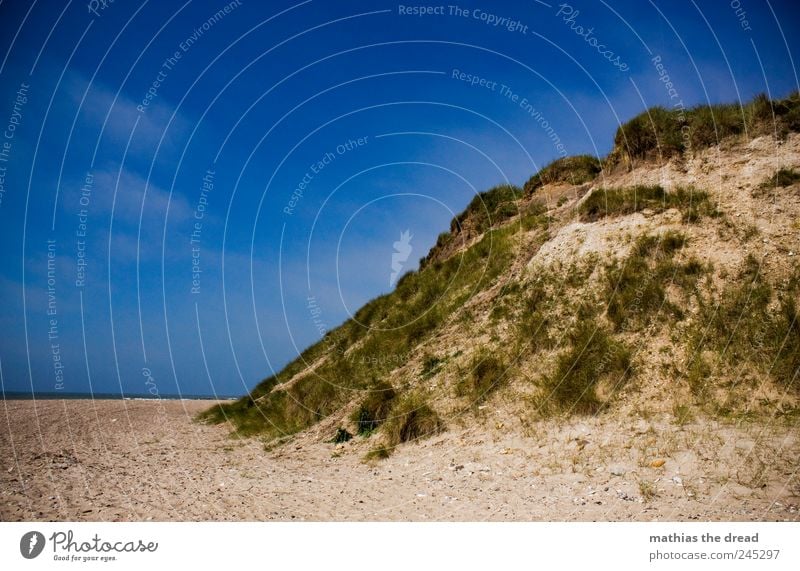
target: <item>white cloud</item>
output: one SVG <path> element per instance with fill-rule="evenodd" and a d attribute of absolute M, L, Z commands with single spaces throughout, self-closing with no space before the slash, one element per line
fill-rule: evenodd
<path fill-rule="evenodd" d="M 156 148 L 169 122 L 168 135 L 162 138 L 160 153 L 174 151 L 176 146 L 189 134 L 191 124 L 180 112 L 173 116 L 174 108 L 163 99 L 155 99 L 142 114 L 136 107 L 141 103 L 97 81 L 90 84 L 88 78 L 73 72 L 65 80 L 65 86 L 69 99 L 76 105 L 81 105 L 81 116 L 99 131 L 104 126 L 104 141 L 124 147 L 138 118 L 139 122 L 129 150 L 136 155 L 150 156 Z M 143 89 L 142 98 L 147 91 Z"/>

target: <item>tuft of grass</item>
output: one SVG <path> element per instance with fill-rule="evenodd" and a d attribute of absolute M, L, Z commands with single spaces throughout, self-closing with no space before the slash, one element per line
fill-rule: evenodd
<path fill-rule="evenodd" d="M 648 481 L 644 480 L 639 480 L 638 485 L 640 494 L 645 502 L 650 502 L 658 496 L 656 486 L 652 483 Z"/>
<path fill-rule="evenodd" d="M 358 408 L 351 417 L 351 420 L 356 423 L 358 434 L 364 436 L 368 436 L 380 426 L 388 417 L 397 395 L 392 386 L 384 382 L 379 382 L 371 389 Z"/>
<path fill-rule="evenodd" d="M 783 385 L 796 391 L 800 391 L 800 312 L 795 301 L 797 294 L 796 290 L 791 294 L 787 295 L 780 300 L 780 312 L 774 320 L 768 332 L 766 342 L 775 358 L 771 371 L 772 376 Z"/>
<path fill-rule="evenodd" d="M 345 428 L 339 427 L 336 432 L 336 433 L 331 441 L 336 444 L 343 443 L 347 442 L 352 439 L 352 435 Z"/>
<path fill-rule="evenodd" d="M 523 230 L 528 231 L 535 229 L 546 229 L 550 223 L 550 218 L 548 215 L 548 210 L 546 204 L 540 200 L 533 200 L 522 210 L 520 221 Z"/>
<path fill-rule="evenodd" d="M 684 426 L 690 423 L 694 420 L 694 416 L 691 409 L 688 405 L 678 404 L 676 403 L 673 407 L 673 416 L 675 420 L 675 424 L 680 426 Z"/>
<path fill-rule="evenodd" d="M 771 284 L 763 276 L 758 260 L 749 254 L 736 280 L 721 292 L 718 300 L 711 298 L 701 298 L 700 309 L 697 324 L 689 334 L 688 348 L 692 356 L 687 374 L 689 384 L 696 392 L 700 387 L 701 377 L 707 376 L 709 365 L 704 361 L 703 353 L 710 353 L 716 356 L 720 361 L 740 370 L 748 364 L 771 376 L 779 384 L 796 391 L 800 388 L 800 315 L 796 301 L 800 293 L 800 271 L 797 271 L 780 293 L 776 295 Z"/>
<path fill-rule="evenodd" d="M 400 398 L 391 411 L 390 417 L 386 422 L 383 428 L 389 448 L 393 448 L 402 443 L 414 441 L 432 436 L 440 432 L 443 428 L 443 424 L 439 416 L 419 393 L 408 393 Z"/>
<path fill-rule="evenodd" d="M 710 395 L 711 385 L 709 381 L 713 371 L 711 366 L 702 354 L 697 354 L 690 360 L 686 374 L 686 380 L 692 393 L 702 402 L 706 401 Z"/>
<path fill-rule="evenodd" d="M 579 155 L 560 158 L 550 163 L 541 169 L 524 184 L 523 190 L 526 195 L 534 193 L 537 189 L 546 184 L 563 183 L 578 185 L 594 180 L 601 171 L 601 164 L 598 158 L 588 155 Z"/>
<path fill-rule="evenodd" d="M 682 187 L 670 192 L 658 185 L 649 186 L 639 185 L 633 187 L 615 188 L 598 188 L 579 207 L 580 219 L 585 222 L 592 222 L 607 217 L 623 216 L 649 209 L 658 213 L 673 208 L 679 209 L 685 222 L 695 222 L 705 216 L 714 217 L 720 215 L 707 193 L 690 187 Z"/>
<path fill-rule="evenodd" d="M 530 284 L 522 305 L 522 313 L 518 321 L 518 327 L 519 333 L 517 337 L 523 348 L 528 348 L 532 354 L 542 350 L 554 348 L 554 341 L 551 335 L 552 323 L 552 297 L 548 295 L 544 282 L 540 280 Z"/>
<path fill-rule="evenodd" d="M 391 455 L 391 449 L 385 445 L 378 445 L 367 453 L 364 458 L 365 461 L 381 460 L 388 459 Z"/>
<path fill-rule="evenodd" d="M 445 360 L 435 356 L 429 356 L 424 359 L 421 373 L 421 377 L 423 380 L 427 380 L 433 377 L 440 369 Z"/>
<path fill-rule="evenodd" d="M 452 220 L 450 230 L 451 234 L 457 234 L 467 222 L 474 227 L 477 232 L 481 233 L 511 217 L 519 213 L 517 202 L 524 192 L 516 185 L 502 184 L 494 187 L 475 196 L 464 211 Z"/>
<path fill-rule="evenodd" d="M 612 394 L 629 379 L 632 374 L 631 351 L 621 342 L 616 339 L 593 319 L 587 318 L 580 321 L 569 334 L 570 345 L 567 351 L 561 354 L 557 359 L 555 371 L 544 379 L 544 387 L 546 395 L 542 408 L 568 413 L 589 414 L 597 412 L 604 406 L 607 399 L 601 399 L 597 391 L 598 386 L 602 379 L 607 378 L 612 382 Z"/>
<path fill-rule="evenodd" d="M 634 245 L 629 256 L 621 262 L 614 261 L 606 269 L 606 294 L 609 298 L 607 316 L 617 331 L 626 328 L 637 329 L 648 324 L 653 314 L 660 311 L 676 317 L 682 317 L 681 309 L 669 302 L 666 296 L 666 286 L 671 283 L 677 285 L 687 292 L 692 291 L 697 282 L 706 272 L 706 268 L 697 260 L 691 259 L 683 263 L 674 262 L 674 256 L 685 244 L 686 238 L 682 233 L 667 230 L 662 236 L 641 236 Z"/>
<path fill-rule="evenodd" d="M 800 172 L 794 169 L 780 168 L 775 174 L 764 181 L 759 187 L 760 190 L 772 190 L 791 186 L 800 182 Z"/>
<path fill-rule="evenodd" d="M 507 367 L 501 358 L 486 351 L 479 351 L 471 360 L 469 373 L 461 376 L 460 380 L 456 383 L 456 394 L 461 397 L 467 397 L 474 403 L 482 402 L 489 394 L 508 382 L 508 372 Z"/>
<path fill-rule="evenodd" d="M 747 133 L 750 137 L 777 132 L 783 138 L 790 132 L 800 130 L 800 95 L 796 92 L 782 100 L 771 100 L 764 94 L 758 95 L 749 103 L 742 105 L 736 104 L 704 105 L 686 110 L 668 110 L 662 107 L 654 107 L 628 121 L 619 127 L 614 138 L 615 151 L 612 155 L 612 161 L 622 156 L 632 159 L 668 158 L 687 152 L 692 152 L 715 145 L 725 138 Z"/>

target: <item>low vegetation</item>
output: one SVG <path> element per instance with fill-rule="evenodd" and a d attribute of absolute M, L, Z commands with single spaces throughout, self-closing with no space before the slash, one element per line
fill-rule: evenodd
<path fill-rule="evenodd" d="M 794 169 L 781 168 L 776 172 L 774 176 L 769 178 L 760 185 L 760 190 L 773 190 L 786 187 L 791 186 L 800 182 L 800 172 Z"/>
<path fill-rule="evenodd" d="M 628 215 L 647 209 L 657 213 L 674 208 L 679 209 L 685 222 L 695 222 L 705 216 L 718 216 L 718 211 L 706 192 L 684 187 L 669 192 L 659 185 L 648 186 L 638 185 L 633 187 L 615 188 L 602 188 L 595 190 L 580 206 L 579 211 L 582 222 L 593 222 L 606 217 L 616 217 Z"/>
<path fill-rule="evenodd" d="M 390 417 L 386 423 L 385 428 L 386 444 L 391 449 L 402 443 L 414 441 L 432 436 L 440 432 L 444 426 L 439 416 L 435 411 L 420 394 L 411 392 L 400 398 L 396 405 L 392 408 Z"/>
<path fill-rule="evenodd" d="M 368 436 L 380 426 L 388 417 L 397 395 L 394 389 L 388 383 L 382 382 L 377 382 L 375 387 L 369 390 L 367 395 L 362 401 L 358 408 L 352 415 L 351 420 L 356 424 L 358 433 L 363 436 Z"/>
<path fill-rule="evenodd" d="M 488 287 L 507 270 L 513 258 L 512 239 L 518 228 L 503 227 L 487 231 L 479 241 L 460 255 L 441 262 L 434 262 L 419 271 L 406 274 L 398 283 L 394 292 L 374 299 L 359 310 L 352 319 L 327 334 L 324 339 L 309 349 L 277 375 L 266 380 L 255 388 L 251 394 L 235 402 L 219 405 L 201 415 L 201 419 L 210 422 L 230 421 L 241 435 L 263 434 L 267 437 L 279 438 L 305 429 L 348 403 L 357 391 L 367 390 L 376 395 L 388 392 L 375 389 L 390 371 L 402 364 L 408 355 L 473 295 Z M 364 430 L 380 425 L 380 417 L 369 411 L 371 416 L 364 418 Z M 324 362 L 310 374 L 297 377 L 308 364 L 324 357 Z M 288 383 L 287 388 L 275 389 L 277 384 Z"/>
<path fill-rule="evenodd" d="M 352 410 L 345 428 L 333 424 L 327 437 L 340 444 L 357 435 L 375 442 L 368 459 L 386 458 L 400 444 L 432 436 L 445 428 L 439 411 L 453 410 L 433 398 L 452 399 L 463 413 L 465 404 L 478 405 L 504 391 L 520 389 L 543 415 L 594 414 L 606 408 L 647 361 L 633 360 L 633 343 L 653 331 L 667 336 L 685 360 L 668 365 L 669 374 L 689 383 L 672 411 L 676 425 L 688 424 L 707 402 L 735 408 L 730 394 L 720 396 L 721 378 L 772 378 L 777 386 L 800 395 L 800 270 L 786 283 L 765 280 L 755 259 L 750 257 L 739 275 L 724 275 L 689 255 L 687 235 L 699 236 L 704 224 L 721 215 L 707 192 L 687 186 L 668 190 L 659 185 L 596 188 L 568 213 L 554 210 L 536 193 L 545 184 L 580 185 L 600 180 L 601 168 L 625 157 L 635 159 L 670 156 L 712 145 L 725 136 L 800 129 L 800 95 L 776 101 L 760 97 L 746 105 L 699 107 L 682 113 L 656 108 L 624 124 L 617 133 L 615 151 L 602 161 L 589 155 L 557 159 L 540 170 L 521 187 L 505 184 L 476 195 L 415 270 L 404 275 L 391 293 L 373 299 L 275 375 L 264 380 L 242 399 L 210 408 L 199 417 L 206 422 L 229 422 L 239 435 L 258 435 L 275 444 L 339 411 Z M 634 237 L 627 255 L 611 262 L 598 254 L 587 254 L 579 261 L 558 259 L 549 269 L 531 268 L 531 256 L 570 215 L 586 223 L 648 211 L 655 214 L 674 209 L 681 213 L 682 229 Z M 800 184 L 800 172 L 783 168 L 761 186 L 764 191 Z M 447 346 L 459 326 L 466 335 L 487 340 L 473 355 L 461 356 L 468 347 Z"/>
<path fill-rule="evenodd" d="M 602 170 L 601 163 L 598 158 L 588 155 L 579 155 L 557 159 L 541 169 L 527 181 L 523 187 L 523 191 L 527 195 L 534 193 L 537 189 L 546 184 L 562 183 L 574 185 L 580 185 L 594 180 Z"/>
<path fill-rule="evenodd" d="M 508 381 L 509 370 L 501 358 L 487 351 L 479 351 L 472 359 L 469 366 L 469 370 L 462 373 L 459 380 L 456 384 L 456 394 L 460 397 L 467 397 L 474 405 L 482 401 L 492 392 L 499 388 Z"/>
<path fill-rule="evenodd" d="M 699 279 L 706 273 L 706 269 L 699 261 L 692 259 L 680 263 L 675 261 L 675 254 L 686 244 L 686 238 L 683 234 L 670 230 L 662 235 L 640 237 L 635 243 L 629 256 L 621 262 L 615 261 L 606 269 L 606 293 L 608 301 L 607 316 L 617 330 L 626 329 L 635 330 L 649 324 L 654 314 L 666 317 L 683 318 L 683 313 L 681 307 L 669 301 L 666 294 L 667 287 L 672 284 L 687 292 L 693 291 Z"/>
<path fill-rule="evenodd" d="M 719 296 L 706 296 L 701 298 L 700 313 L 690 337 L 690 359 L 687 371 L 687 381 L 697 396 L 708 397 L 707 383 L 714 370 L 713 366 L 727 365 L 735 370 L 734 376 L 741 378 L 751 366 L 770 376 L 781 386 L 794 392 L 800 391 L 800 315 L 796 301 L 800 295 L 800 271 L 796 271 L 783 291 L 776 295 L 772 285 L 764 279 L 758 260 L 751 255 L 747 259 L 739 275 L 732 284 L 726 287 Z M 709 363 L 709 354 L 715 357 L 715 362 Z"/>
<path fill-rule="evenodd" d="M 614 140 L 616 153 L 612 153 L 612 162 L 624 156 L 630 159 L 668 158 L 687 152 L 694 152 L 717 144 L 725 138 L 740 135 L 756 136 L 775 133 L 784 138 L 788 132 L 800 130 L 800 95 L 796 92 L 784 99 L 771 101 L 767 96 L 762 94 L 745 104 L 704 105 L 685 110 L 654 107 L 625 123 L 618 129 Z"/>
<path fill-rule="evenodd" d="M 517 337 L 519 345 L 518 352 L 524 352 L 535 354 L 543 350 L 552 348 L 556 345 L 552 336 L 553 314 L 553 296 L 545 286 L 545 280 L 540 276 L 537 280 L 530 284 L 522 305 L 522 312 L 517 321 L 518 333 Z"/>
<path fill-rule="evenodd" d="M 519 213 L 519 208 L 517 202 L 524 192 L 518 186 L 503 184 L 478 194 L 474 197 L 465 210 L 452 220 L 450 230 L 452 234 L 458 233 L 467 220 L 473 225 L 474 230 L 481 233 L 511 217 Z"/>
<path fill-rule="evenodd" d="M 543 412 L 589 414 L 596 413 L 613 398 L 614 394 L 626 383 L 633 373 L 631 351 L 594 319 L 583 316 L 568 335 L 569 347 L 557 358 L 555 371 L 544 379 L 542 397 L 539 401 L 539 408 Z M 602 382 L 604 390 L 602 395 L 598 390 Z"/>

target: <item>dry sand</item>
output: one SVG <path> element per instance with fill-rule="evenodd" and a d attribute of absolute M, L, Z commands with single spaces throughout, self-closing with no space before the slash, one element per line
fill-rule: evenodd
<path fill-rule="evenodd" d="M 516 428 L 491 418 L 464 431 L 454 427 L 433 439 L 401 447 L 390 459 L 371 464 L 361 461 L 372 443 L 360 437 L 342 445 L 320 442 L 319 435 L 303 434 L 270 451 L 257 439 L 232 439 L 227 427 L 195 424 L 193 415 L 211 404 L 207 401 L 3 401 L 0 428 L 0 519 L 61 521 L 82 520 L 144 521 L 149 520 L 628 520 L 799 520 L 800 482 L 797 471 L 800 446 L 796 429 L 784 424 L 735 425 L 696 421 L 680 427 L 669 419 L 620 419 L 620 415 L 534 425 L 524 437 Z"/>

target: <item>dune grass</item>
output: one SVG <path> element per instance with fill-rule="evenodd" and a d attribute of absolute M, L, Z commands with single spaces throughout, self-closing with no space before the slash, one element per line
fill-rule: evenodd
<path fill-rule="evenodd" d="M 796 92 L 783 100 L 771 100 L 762 93 L 746 104 L 703 105 L 685 110 L 656 107 L 649 109 L 620 126 L 615 134 L 614 143 L 617 157 L 625 155 L 631 159 L 668 158 L 686 152 L 697 151 L 717 144 L 728 137 L 746 134 L 751 137 L 773 133 L 784 138 L 789 132 L 800 130 L 800 95 Z"/>
<path fill-rule="evenodd" d="M 477 404 L 483 401 L 493 392 L 508 382 L 510 372 L 502 357 L 484 350 L 476 353 L 471 359 L 468 370 L 463 372 L 455 386 L 457 396 L 468 398 L 472 404 Z"/>
<path fill-rule="evenodd" d="M 432 436 L 440 432 L 444 426 L 438 414 L 419 393 L 412 392 L 403 395 L 392 409 L 384 428 L 387 446 L 391 449 L 402 443 L 414 441 Z"/>
<path fill-rule="evenodd" d="M 580 219 L 585 222 L 593 222 L 606 217 L 618 217 L 628 215 L 648 209 L 656 214 L 673 208 L 679 209 L 685 222 L 696 222 L 704 216 L 718 216 L 719 214 L 708 193 L 689 187 L 682 187 L 669 192 L 659 185 L 637 185 L 637 186 L 618 188 L 598 188 L 579 207 Z"/>
<path fill-rule="evenodd" d="M 546 184 L 562 183 L 578 185 L 594 180 L 601 171 L 601 163 L 598 158 L 588 155 L 579 155 L 556 159 L 541 169 L 524 184 L 523 190 L 526 195 L 534 193 L 537 189 Z"/>
<path fill-rule="evenodd" d="M 750 254 L 737 278 L 717 296 L 705 296 L 700 299 L 700 313 L 688 341 L 690 359 L 687 368 L 687 382 L 698 397 L 707 396 L 705 383 L 714 370 L 705 355 L 710 352 L 718 361 L 736 369 L 740 374 L 747 363 L 775 379 L 778 385 L 794 392 L 800 392 L 800 315 L 796 301 L 800 295 L 800 269 L 796 271 L 779 293 L 763 276 L 758 260 Z"/>
<path fill-rule="evenodd" d="M 345 406 L 357 406 L 352 420 L 362 436 L 380 429 L 387 442 L 378 457 L 398 444 L 437 433 L 444 424 L 418 388 L 391 387 L 386 381 L 395 369 L 402 366 L 476 294 L 488 290 L 510 271 L 518 237 L 530 243 L 532 230 L 545 241 L 550 220 L 546 203 L 534 195 L 543 184 L 562 183 L 577 185 L 597 180 L 603 166 L 626 156 L 630 159 L 663 158 L 715 144 L 722 138 L 741 134 L 786 133 L 800 130 L 800 95 L 795 93 L 780 101 L 759 97 L 745 105 L 714 105 L 680 112 L 654 108 L 622 125 L 615 136 L 615 150 L 603 161 L 587 155 L 559 159 L 542 168 L 521 187 L 501 184 L 475 196 L 420 264 L 420 269 L 403 275 L 393 292 L 373 299 L 276 374 L 264 380 L 236 402 L 217 405 L 199 415 L 200 420 L 217 423 L 229 421 L 238 434 L 280 439 L 306 428 Z M 684 239 L 678 232 L 638 240 L 628 258 L 606 267 L 602 293 L 608 303 L 605 317 L 590 311 L 572 324 L 556 311 L 557 301 L 545 280 L 510 289 L 491 314 L 495 327 L 510 325 L 512 347 L 535 355 L 543 351 L 559 351 L 553 368 L 542 381 L 549 411 L 591 413 L 601 409 L 609 400 L 608 387 L 620 387 L 632 375 L 632 359 L 621 333 L 640 330 L 660 312 L 680 320 L 686 308 L 670 300 L 674 285 L 688 297 L 708 268 L 681 255 Z M 731 365 L 751 359 L 786 387 L 798 387 L 800 333 L 797 304 L 799 288 L 774 290 L 749 269 L 717 297 L 698 295 L 699 313 L 687 338 L 692 358 L 685 369 L 692 389 L 701 392 L 716 363 L 709 355 L 719 355 Z M 668 191 L 659 185 L 596 189 L 577 207 L 580 220 L 587 223 L 649 210 L 655 213 L 677 208 L 686 224 L 720 215 L 708 193 L 689 187 Z M 486 352 L 455 385 L 456 395 L 480 402 L 508 380 L 503 356 Z M 430 357 L 424 361 L 419 380 L 423 383 L 439 375 L 446 357 Z M 776 189 L 800 182 L 799 172 L 783 169 L 765 183 Z M 583 289 L 590 273 L 572 269 L 562 275 L 564 288 Z M 519 224 L 503 224 L 516 216 Z"/>
<path fill-rule="evenodd" d="M 419 271 L 406 274 L 398 283 L 395 291 L 368 302 L 350 319 L 307 350 L 277 375 L 262 382 L 248 395 L 237 401 L 216 406 L 199 417 L 202 421 L 217 422 L 230 421 L 238 433 L 244 435 L 262 434 L 268 437 L 279 438 L 305 429 L 357 397 L 359 391 L 368 391 L 359 430 L 368 432 L 377 429 L 383 419 L 387 404 L 379 402 L 390 394 L 382 380 L 395 368 L 403 364 L 418 345 L 447 320 L 472 295 L 488 287 L 507 270 L 513 258 L 512 242 L 518 228 L 513 226 L 488 230 L 479 241 L 461 254 L 444 261 L 433 263 Z M 312 373 L 297 377 L 311 362 L 325 359 Z M 281 385 L 291 380 L 287 388 Z"/>
<path fill-rule="evenodd" d="M 568 348 L 558 356 L 554 372 L 544 378 L 542 398 L 539 403 L 539 409 L 544 413 L 594 414 L 602 408 L 613 394 L 626 383 L 633 373 L 631 352 L 626 345 L 616 339 L 596 319 L 582 318 L 568 334 Z M 602 399 L 598 392 L 598 386 L 605 379 L 609 381 L 612 395 L 605 395 Z"/>
<path fill-rule="evenodd" d="M 686 244 L 686 237 L 679 232 L 669 231 L 661 235 L 649 235 L 640 237 L 635 243 L 629 256 L 621 262 L 615 260 L 607 267 L 606 276 L 607 316 L 617 331 L 623 329 L 636 330 L 649 324 L 653 316 L 657 314 L 666 317 L 683 318 L 682 308 L 667 299 L 666 290 L 669 285 L 673 284 L 686 291 L 691 291 L 702 276 L 706 274 L 707 268 L 697 260 L 692 259 L 679 263 L 675 261 L 675 254 Z"/>

